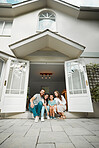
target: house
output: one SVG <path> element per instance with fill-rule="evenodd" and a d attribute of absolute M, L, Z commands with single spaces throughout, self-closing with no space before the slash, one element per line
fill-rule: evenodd
<path fill-rule="evenodd" d="M 28 0 L 20 3 L 14 4 L 0 3 L 0 109 L 1 113 L 26 112 L 27 94 L 31 95 L 31 96 L 40 91 L 41 88 L 45 88 L 46 92 L 52 93 L 57 89 L 60 93 L 66 88 L 67 94 L 68 112 L 93 112 L 93 109 L 88 81 L 86 69 L 86 64 L 93 63 L 99 63 L 99 7 L 76 6 L 72 4 L 66 2 L 66 0 Z"/>

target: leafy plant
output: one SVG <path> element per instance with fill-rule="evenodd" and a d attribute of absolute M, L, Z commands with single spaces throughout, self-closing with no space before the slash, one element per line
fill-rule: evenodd
<path fill-rule="evenodd" d="M 91 92 L 92 100 L 95 102 L 99 102 L 99 85 L 98 83 L 95 87 L 90 90 Z"/>
<path fill-rule="evenodd" d="M 99 64 L 94 64 L 90 63 L 89 65 L 86 65 L 87 71 L 89 71 L 88 75 L 89 83 L 89 84 L 91 87 L 90 91 L 91 91 L 92 100 L 95 102 L 99 102 L 99 85 L 97 77 L 98 79 L 99 75 Z M 93 83 L 95 85 L 90 85 Z M 97 83 L 96 81 L 97 80 Z"/>
<path fill-rule="evenodd" d="M 85 68 L 90 69 L 94 72 L 95 72 L 95 70 L 99 68 L 99 64 L 95 64 L 91 63 L 90 64 L 85 66 L 87 67 Z"/>

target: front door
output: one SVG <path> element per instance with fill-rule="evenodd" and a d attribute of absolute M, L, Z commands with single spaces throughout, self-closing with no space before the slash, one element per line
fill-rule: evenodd
<path fill-rule="evenodd" d="M 71 112 L 93 112 L 93 108 L 91 98 L 89 87 L 87 75 L 86 68 L 83 60 L 81 59 L 75 59 L 77 60 L 66 61 L 65 63 L 65 67 L 66 83 L 67 93 L 68 107 L 68 111 Z"/>
<path fill-rule="evenodd" d="M 15 59 L 13 58 L 9 58 L 6 63 L 6 67 L 5 80 L 4 85 L 2 98 L 3 102 L 2 104 L 2 108 L 1 112 L 5 113 L 16 112 L 25 112 L 26 108 L 27 91 L 28 84 L 29 68 L 29 62 L 24 60 Z"/>
<path fill-rule="evenodd" d="M 2 102 L 1 98 L 2 94 L 3 84 L 4 72 L 4 68 L 5 62 L 2 58 L 1 56 L 0 59 L 0 110 L 2 105 L 1 100 Z"/>

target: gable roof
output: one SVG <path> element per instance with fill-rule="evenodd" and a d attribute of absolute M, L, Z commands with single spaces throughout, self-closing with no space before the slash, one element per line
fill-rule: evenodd
<path fill-rule="evenodd" d="M 73 16 L 74 17 L 81 19 L 99 19 L 99 7 L 78 7 L 76 6 L 63 1 L 57 0 L 28 0 L 17 4 L 11 5 L 13 4 L 6 4 L 0 3 L 0 17 L 16 17 L 16 16 L 24 14 L 41 8 L 45 8 L 46 7 L 51 8 L 55 10 L 55 9 L 63 12 Z"/>
<path fill-rule="evenodd" d="M 17 57 L 22 58 L 23 58 L 28 55 L 36 51 L 43 49 L 47 47 L 55 50 L 71 58 L 78 58 L 84 50 L 85 48 L 84 46 L 77 43 L 56 33 L 49 30 L 46 30 L 42 32 L 37 34 L 24 39 L 17 42 L 13 44 L 9 45 L 10 48 L 14 53 Z"/>

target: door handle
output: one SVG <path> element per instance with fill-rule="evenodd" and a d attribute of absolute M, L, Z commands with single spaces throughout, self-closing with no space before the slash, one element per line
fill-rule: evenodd
<path fill-rule="evenodd" d="M 7 81 L 5 79 L 4 86 L 6 86 Z"/>
<path fill-rule="evenodd" d="M 88 81 L 86 79 L 86 86 L 88 86 Z"/>

